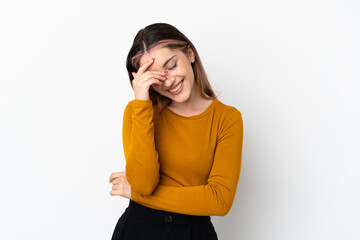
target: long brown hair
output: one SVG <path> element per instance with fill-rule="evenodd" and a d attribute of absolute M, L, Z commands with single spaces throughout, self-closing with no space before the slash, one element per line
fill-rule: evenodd
<path fill-rule="evenodd" d="M 200 94 L 203 98 L 210 99 L 217 98 L 209 82 L 205 71 L 197 51 L 195 47 L 190 40 L 175 27 L 166 23 L 154 23 L 138 31 L 134 39 L 132 47 L 131 47 L 126 60 L 126 66 L 130 80 L 130 83 L 133 88 L 132 82 L 134 78 L 131 72 L 137 72 L 139 68 L 140 61 L 139 61 L 143 54 L 149 52 L 154 47 L 165 47 L 173 50 L 175 49 L 179 49 L 186 54 L 190 47 L 195 55 L 195 62 L 191 64 L 194 72 L 194 80 Z M 149 90 L 149 95 L 151 100 L 157 111 L 161 112 L 166 106 L 171 104 L 172 100 L 169 98 L 160 94 L 154 90 L 152 85 Z"/>

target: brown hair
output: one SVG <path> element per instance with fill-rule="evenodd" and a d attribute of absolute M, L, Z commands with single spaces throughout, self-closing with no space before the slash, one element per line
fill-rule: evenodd
<path fill-rule="evenodd" d="M 131 72 L 137 72 L 139 68 L 139 61 L 143 54 L 149 52 L 154 47 L 165 47 L 171 49 L 179 49 L 186 54 L 190 47 L 195 55 L 195 62 L 191 64 L 194 72 L 194 80 L 200 94 L 203 98 L 210 99 L 217 98 L 209 82 L 205 71 L 199 56 L 195 47 L 190 40 L 175 27 L 166 23 L 154 23 L 138 31 L 134 39 L 132 47 L 131 47 L 126 60 L 126 66 L 130 80 L 131 87 L 134 78 Z M 155 106 L 160 113 L 167 105 L 171 104 L 172 100 L 169 98 L 160 94 L 154 90 L 151 85 L 149 92 L 150 100 L 152 100 L 153 106 Z"/>

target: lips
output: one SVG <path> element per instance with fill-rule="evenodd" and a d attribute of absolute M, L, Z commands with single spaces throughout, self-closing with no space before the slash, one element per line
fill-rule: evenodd
<path fill-rule="evenodd" d="M 182 80 L 172 88 L 170 89 L 167 90 L 170 91 L 171 91 L 175 89 L 182 84 L 183 80 Z"/>

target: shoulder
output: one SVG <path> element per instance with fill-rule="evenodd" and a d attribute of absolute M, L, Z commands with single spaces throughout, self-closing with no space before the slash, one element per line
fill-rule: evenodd
<path fill-rule="evenodd" d="M 221 117 L 224 121 L 241 121 L 242 123 L 242 114 L 236 107 L 229 105 L 225 104 L 219 100 L 218 99 L 217 108 L 217 109 Z"/>
<path fill-rule="evenodd" d="M 218 127 L 219 139 L 221 140 L 226 138 L 226 136 L 232 136 L 235 134 L 239 134 L 239 136 L 241 136 L 243 131 L 243 121 L 241 112 L 236 108 L 236 107 L 225 104 L 220 101 L 217 104 L 218 120 L 219 118 Z"/>

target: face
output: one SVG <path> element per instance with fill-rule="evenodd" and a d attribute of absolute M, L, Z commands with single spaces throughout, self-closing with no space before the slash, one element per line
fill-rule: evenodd
<path fill-rule="evenodd" d="M 160 48 L 155 47 L 141 57 L 140 62 L 140 66 L 141 66 L 152 58 L 155 58 L 154 62 L 150 65 L 147 71 L 163 71 L 167 70 L 169 72 L 166 74 L 167 80 L 164 80 L 162 85 L 154 84 L 152 86 L 158 93 L 171 99 L 173 102 L 182 103 L 186 102 L 196 94 L 196 87 L 194 83 L 194 73 L 192 68 L 191 63 L 195 61 L 194 53 L 190 50 L 188 54 L 184 54 L 181 50 L 172 50 L 164 47 Z"/>

